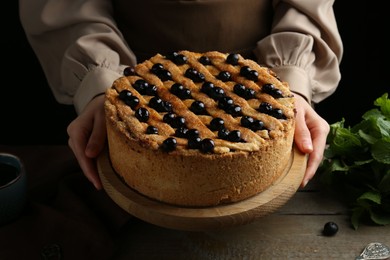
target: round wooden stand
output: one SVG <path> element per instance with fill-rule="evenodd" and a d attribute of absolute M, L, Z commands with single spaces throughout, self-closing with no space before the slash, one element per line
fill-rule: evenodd
<path fill-rule="evenodd" d="M 270 214 L 286 203 L 295 193 L 298 189 L 302 181 L 306 168 L 306 156 L 293 147 L 289 164 L 284 173 L 275 184 L 259 194 L 243 201 L 214 207 L 194 208 L 180 207 L 159 202 L 144 196 L 128 187 L 115 172 L 111 166 L 108 151 L 104 151 L 98 159 L 98 170 L 104 189 L 114 202 L 126 211 L 136 217 L 152 224 L 167 228 L 190 231 L 203 231 L 241 225 L 251 222 L 263 216 Z"/>

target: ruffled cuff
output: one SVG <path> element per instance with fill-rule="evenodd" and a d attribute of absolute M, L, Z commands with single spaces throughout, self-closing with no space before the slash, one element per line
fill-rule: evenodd
<path fill-rule="evenodd" d="M 100 67 L 96 67 L 96 68 L 88 72 L 83 79 L 75 95 L 73 100 L 75 109 L 78 115 L 80 114 L 88 103 L 96 96 L 103 93 L 110 87 L 111 87 L 113 82 L 122 75 L 114 71 L 104 68 Z"/>
<path fill-rule="evenodd" d="M 271 68 L 278 76 L 281 80 L 286 82 L 289 84 L 290 88 L 291 91 L 298 94 L 302 96 L 311 104 L 312 100 L 312 95 L 309 76 L 305 70 L 299 67 L 293 66 L 280 66 L 276 67 Z"/>

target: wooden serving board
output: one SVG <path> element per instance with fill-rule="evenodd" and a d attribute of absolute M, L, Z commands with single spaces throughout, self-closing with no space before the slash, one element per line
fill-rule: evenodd
<path fill-rule="evenodd" d="M 100 156 L 97 162 L 98 170 L 104 189 L 114 202 L 126 211 L 136 217 L 152 224 L 167 228 L 188 231 L 204 231 L 247 224 L 259 218 L 267 215 L 273 212 L 286 203 L 297 191 L 302 181 L 306 168 L 306 156 L 300 152 L 294 147 L 292 151 L 290 161 L 283 174 L 277 182 L 266 190 L 255 196 L 240 202 L 213 207 L 192 208 L 175 206 L 159 202 L 144 196 L 130 188 L 125 184 L 115 172 L 111 165 L 107 148 Z"/>

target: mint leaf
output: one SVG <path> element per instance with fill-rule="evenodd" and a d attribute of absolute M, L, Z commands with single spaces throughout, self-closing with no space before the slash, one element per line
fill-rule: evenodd
<path fill-rule="evenodd" d="M 379 190 L 385 193 L 390 193 L 390 170 L 387 171 L 387 172 L 380 181 L 378 185 Z M 389 206 L 389 212 L 390 210 L 390 204 Z"/>
<path fill-rule="evenodd" d="M 388 93 L 385 93 L 379 98 L 375 100 L 374 105 L 379 106 L 382 113 L 385 117 L 390 118 L 390 103 L 388 97 Z"/>
<path fill-rule="evenodd" d="M 390 138 L 384 138 L 379 140 L 371 146 L 371 153 L 373 157 L 373 158 L 379 162 L 386 164 L 390 164 Z"/>
<path fill-rule="evenodd" d="M 360 207 L 355 207 L 357 208 L 352 209 L 351 216 L 351 223 L 355 230 L 357 230 L 361 221 L 362 217 L 363 219 L 365 209 Z"/>
<path fill-rule="evenodd" d="M 377 204 L 381 204 L 381 197 L 379 193 L 377 192 L 365 192 L 357 199 L 358 201 L 367 200 L 373 202 Z"/>
<path fill-rule="evenodd" d="M 345 118 L 330 125 L 330 131 L 327 138 L 327 147 L 324 152 L 324 159 L 319 168 L 322 182 L 341 193 L 340 197 L 344 201 L 349 208 L 351 214 L 350 218 L 352 226 L 356 229 L 364 222 L 368 221 L 378 225 L 385 225 L 390 224 L 390 101 L 387 92 L 373 102 L 376 107 L 365 112 L 362 116 L 362 120 L 355 125 L 350 127 L 345 125 Z"/>
<path fill-rule="evenodd" d="M 386 225 L 390 224 L 390 214 L 378 214 L 375 212 L 370 212 L 370 217 L 372 221 L 376 224 L 381 225 Z"/>

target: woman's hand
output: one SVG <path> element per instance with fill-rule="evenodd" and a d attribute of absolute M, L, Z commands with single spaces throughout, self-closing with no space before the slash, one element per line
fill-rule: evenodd
<path fill-rule="evenodd" d="M 300 151 L 309 155 L 307 164 L 307 168 L 302 182 L 301 187 L 305 187 L 308 182 L 315 174 L 323 158 L 323 154 L 326 146 L 326 139 L 330 129 L 329 123 L 322 118 L 316 112 L 304 98 L 296 94 L 296 108 L 297 112 L 296 117 L 296 126 L 294 140 L 295 138 L 295 143 Z"/>
<path fill-rule="evenodd" d="M 97 171 L 96 158 L 101 153 L 104 148 L 106 139 L 106 132 L 104 106 L 104 94 L 96 97 L 87 105 L 82 113 L 68 125 L 67 131 L 69 138 L 68 143 L 74 154 L 84 174 L 87 178 L 98 190 L 102 189 L 102 185 Z"/>

